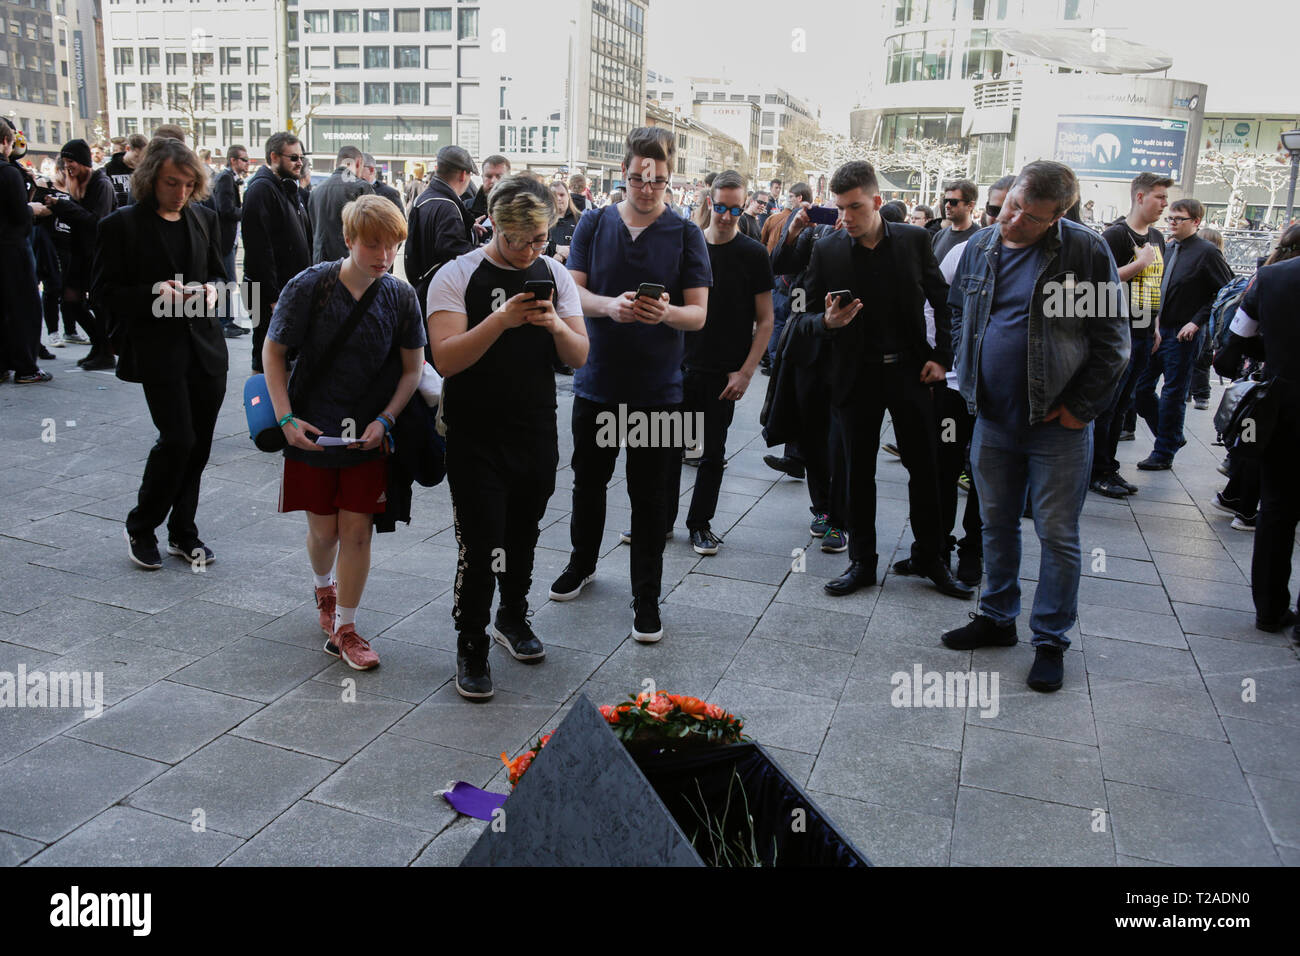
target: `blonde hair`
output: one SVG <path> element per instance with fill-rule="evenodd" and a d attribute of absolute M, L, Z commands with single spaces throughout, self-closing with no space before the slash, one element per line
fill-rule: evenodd
<path fill-rule="evenodd" d="M 209 195 L 210 175 L 207 165 L 181 140 L 163 137 L 158 137 L 151 141 L 143 157 L 131 176 L 131 192 L 136 201 L 144 201 L 153 198 L 155 185 L 165 163 L 170 160 L 179 169 L 184 169 L 193 174 L 195 181 L 194 189 L 189 201 L 194 202 L 200 201 Z"/>
<path fill-rule="evenodd" d="M 549 187 L 532 175 L 523 172 L 503 178 L 492 190 L 488 202 L 490 219 L 500 232 L 512 232 L 516 237 L 531 233 L 543 228 L 549 230 L 558 218 L 556 200 Z"/>
<path fill-rule="evenodd" d="M 369 194 L 360 196 L 344 206 L 341 216 L 344 240 L 348 242 L 380 242 L 386 245 L 395 245 L 407 237 L 407 227 L 405 219 L 390 200 L 378 195 Z"/>
<path fill-rule="evenodd" d="M 1222 234 L 1216 229 L 1212 227 L 1207 226 L 1198 230 L 1201 236 L 1211 242 L 1222 252 L 1224 247 L 1224 242 Z"/>

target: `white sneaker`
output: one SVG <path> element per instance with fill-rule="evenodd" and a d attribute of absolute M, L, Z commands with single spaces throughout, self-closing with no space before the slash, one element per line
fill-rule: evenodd
<path fill-rule="evenodd" d="M 54 332 L 49 334 L 47 345 L 51 348 L 65 348 L 65 343 L 61 333 L 57 330 Z"/>
<path fill-rule="evenodd" d="M 75 332 L 64 337 L 64 341 L 69 344 L 86 345 L 91 344 L 89 339 L 79 333 L 74 331 Z"/>

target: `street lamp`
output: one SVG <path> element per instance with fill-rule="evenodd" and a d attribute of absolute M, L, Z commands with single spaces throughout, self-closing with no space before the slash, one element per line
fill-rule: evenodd
<path fill-rule="evenodd" d="M 73 59 L 73 48 L 69 21 L 65 16 L 55 14 L 53 20 L 62 24 L 65 40 L 65 48 L 68 65 L 69 90 L 68 95 L 68 140 L 75 139 L 74 109 L 73 104 L 75 97 L 75 65 Z"/>
<path fill-rule="evenodd" d="M 1300 169 L 1300 129 L 1292 129 L 1281 134 L 1281 139 L 1283 144 L 1290 156 L 1291 168 L 1291 174 L 1287 200 L 1285 224 L 1289 225 L 1292 220 L 1297 182 L 1297 174 Z"/>

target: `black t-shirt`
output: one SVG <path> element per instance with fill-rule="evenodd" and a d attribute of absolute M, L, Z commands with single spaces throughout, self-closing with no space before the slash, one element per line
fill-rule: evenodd
<path fill-rule="evenodd" d="M 1138 250 L 1150 242 L 1156 246 L 1158 253 L 1155 260 L 1142 271 L 1128 281 L 1128 291 L 1130 307 L 1130 323 L 1135 326 L 1141 321 L 1139 328 L 1149 329 L 1159 310 L 1165 251 L 1164 239 L 1160 231 L 1151 226 L 1145 236 L 1134 231 L 1123 218 L 1108 227 L 1101 235 L 1110 249 L 1118 269 L 1133 262 Z"/>
<path fill-rule="evenodd" d="M 752 344 L 756 314 L 755 296 L 773 290 L 774 278 L 766 248 L 759 242 L 739 233 L 730 241 L 719 245 L 707 244 L 714 283 L 708 298 L 707 320 L 702 330 L 686 333 L 684 366 L 692 370 L 725 373 L 737 371 L 744 363 Z"/>
<path fill-rule="evenodd" d="M 169 252 L 173 261 L 179 264 L 183 270 L 188 263 L 191 255 L 189 233 L 184 217 L 173 221 L 157 216 L 156 221 L 163 243 L 163 247 Z"/>

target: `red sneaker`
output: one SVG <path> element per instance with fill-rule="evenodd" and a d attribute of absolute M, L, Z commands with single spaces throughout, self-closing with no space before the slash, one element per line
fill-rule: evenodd
<path fill-rule="evenodd" d="M 355 670 L 367 670 L 379 666 L 379 657 L 371 648 L 369 642 L 357 635 L 353 624 L 345 624 L 334 634 L 333 643 L 337 645 L 343 661 Z"/>
<path fill-rule="evenodd" d="M 334 656 L 339 656 L 339 652 L 332 639 L 334 630 L 334 620 L 337 603 L 337 590 L 336 585 L 332 584 L 324 587 L 314 588 L 316 605 L 319 611 L 319 624 L 328 640 L 323 650 Z"/>

